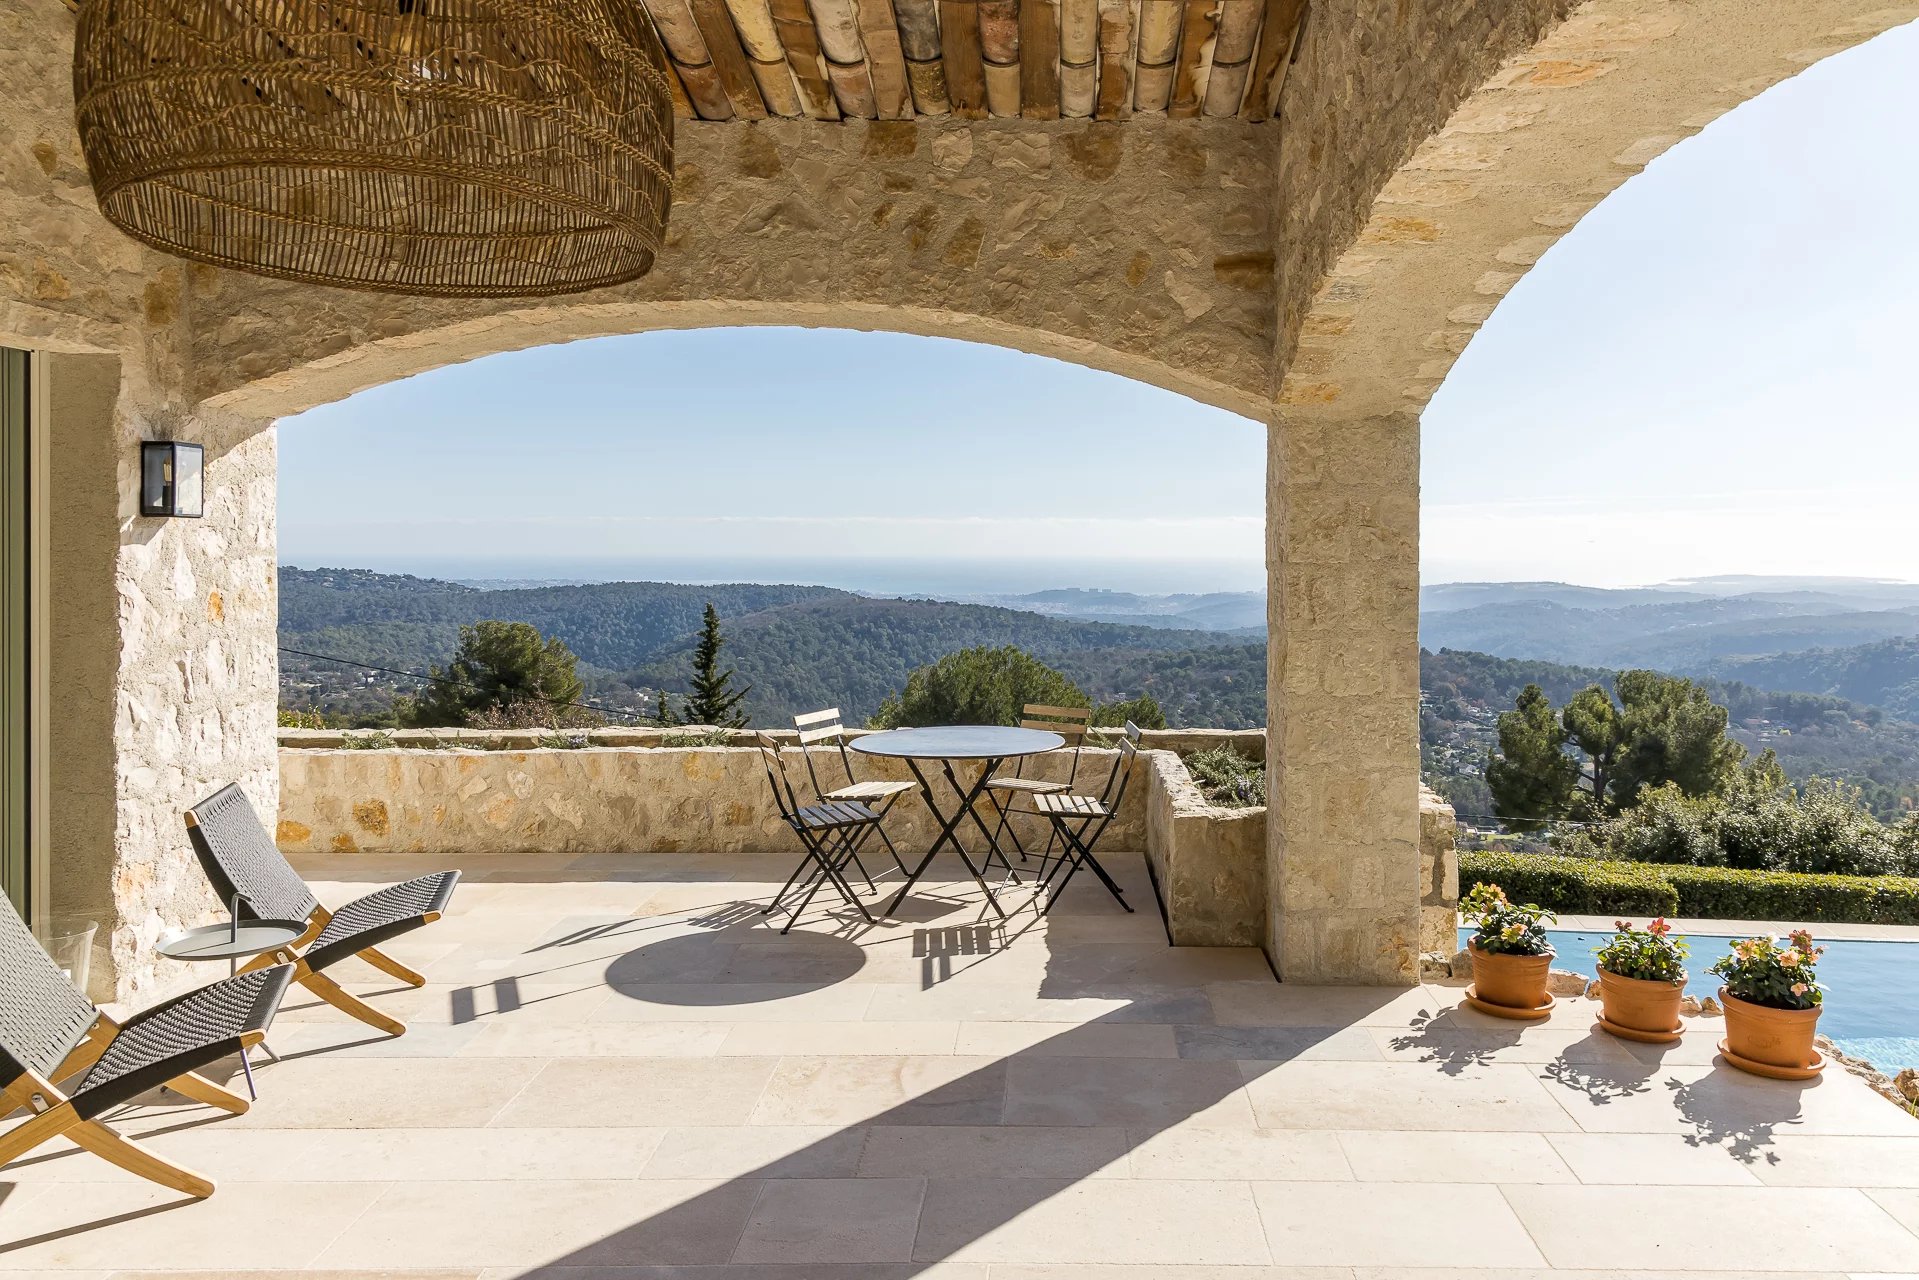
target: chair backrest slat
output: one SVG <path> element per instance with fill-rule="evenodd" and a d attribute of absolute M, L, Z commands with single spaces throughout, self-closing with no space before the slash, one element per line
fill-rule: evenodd
<path fill-rule="evenodd" d="M 1020 728 L 1057 733 L 1063 737 L 1072 753 L 1067 780 L 1069 786 L 1076 781 L 1081 750 L 1084 746 L 1093 713 L 1091 707 L 1070 707 L 1047 704 L 1025 704 L 1019 724 Z M 1026 761 L 1022 760 L 1016 768 L 1015 776 L 1025 776 Z"/>
<path fill-rule="evenodd" d="M 29 1071 L 46 1078 L 82 1039 L 97 1017 L 97 1009 L 72 985 L 33 935 L 10 901 L 0 894 L 0 1088 L 11 1084 Z"/>
<path fill-rule="evenodd" d="M 308 885 L 284 858 L 240 785 L 230 784 L 190 809 L 186 815 L 189 836 L 203 869 L 223 904 L 231 904 L 237 896 L 242 918 L 305 920 L 320 906 Z"/>
<path fill-rule="evenodd" d="M 797 728 L 803 729 L 830 722 L 837 725 L 841 718 L 841 714 L 838 708 L 830 708 L 794 716 L 794 723 Z"/>
<path fill-rule="evenodd" d="M 1117 814 L 1131 777 L 1142 737 L 1142 730 L 1131 720 L 1124 723 L 1123 731 L 1118 743 L 1118 752 L 1113 771 L 1102 793 L 1102 799 L 1111 814 Z"/>
<path fill-rule="evenodd" d="M 847 786 L 857 781 L 848 749 L 846 730 L 837 707 L 796 715 L 794 719 L 809 778 L 816 796 L 822 797 L 835 788 L 827 787 L 822 783 L 813 752 L 806 749 L 818 744 L 829 744 L 837 749 Z"/>
<path fill-rule="evenodd" d="M 778 743 L 764 732 L 755 732 L 754 737 L 776 804 L 783 818 L 790 824 L 796 822 L 797 811 L 801 807 L 787 774 Z"/>
<path fill-rule="evenodd" d="M 844 727 L 837 723 L 820 727 L 798 730 L 798 740 L 803 745 L 810 745 L 818 742 L 834 740 L 844 735 Z"/>

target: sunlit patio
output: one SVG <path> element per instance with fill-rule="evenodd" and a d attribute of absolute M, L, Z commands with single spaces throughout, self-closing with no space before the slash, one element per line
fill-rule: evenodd
<path fill-rule="evenodd" d="M 1532 1274 L 1549 1269 L 1839 1276 L 1919 1271 L 1919 1124 L 1837 1069 L 1810 1085 L 1764 1081 L 1712 1063 L 1719 1023 L 1698 1020 L 1672 1049 L 1626 1044 L 1591 1030 L 1590 1005 L 1565 1000 L 1548 1023 L 1521 1028 L 1457 1008 L 1459 990 L 1281 987 L 1257 949 L 1168 948 L 1142 858 L 1116 853 L 1108 862 L 1141 911 L 1126 916 L 1096 883 L 1075 884 L 1045 922 L 1025 908 L 994 924 L 949 857 L 895 918 L 874 926 L 815 912 L 784 938 L 758 909 L 791 865 L 788 857 L 491 858 L 472 865 L 447 919 L 390 947 L 430 978 L 418 992 L 356 967 L 349 987 L 411 1024 L 404 1038 L 387 1040 L 295 990 L 274 1025 L 253 1111 L 232 1119 L 157 1093 L 110 1119 L 121 1131 L 219 1180 L 212 1199 L 192 1202 L 59 1144 L 9 1168 L 0 1190 L 0 1268 L 67 1274 L 697 1277 L 988 1277 L 995 1280 Z M 426 863 L 304 859 L 324 899 L 336 902 Z"/>

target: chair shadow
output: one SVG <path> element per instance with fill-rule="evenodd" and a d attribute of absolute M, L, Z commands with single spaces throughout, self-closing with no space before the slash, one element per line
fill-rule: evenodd
<path fill-rule="evenodd" d="M 16 1240 L 0 1242 L 0 1255 L 73 1237 L 91 1231 L 135 1221 L 201 1203 L 198 1197 L 185 1196 L 180 1199 L 100 1218 Z"/>

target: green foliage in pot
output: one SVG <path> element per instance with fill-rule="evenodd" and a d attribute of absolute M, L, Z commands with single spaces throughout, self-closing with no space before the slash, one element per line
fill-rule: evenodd
<path fill-rule="evenodd" d="M 1784 946 L 1777 938 L 1759 937 L 1733 942 L 1732 952 L 1714 963 L 1708 971 L 1723 979 L 1727 993 L 1740 1000 L 1767 1007 L 1786 1010 L 1806 1010 L 1822 1005 L 1824 992 L 1815 977 L 1815 964 L 1826 948 L 1815 946 L 1809 930 L 1793 930 Z"/>
<path fill-rule="evenodd" d="M 1684 938 L 1672 936 L 1672 926 L 1662 917 L 1652 921 L 1646 929 L 1637 929 L 1629 921 L 1616 920 L 1614 937 L 1595 951 L 1600 968 L 1619 977 L 1683 985 L 1687 979 L 1684 961 L 1690 952 Z"/>
<path fill-rule="evenodd" d="M 1513 903 L 1498 885 L 1481 883 L 1461 899 L 1459 908 L 1463 916 L 1478 920 L 1472 942 L 1482 953 L 1530 956 L 1552 956 L 1554 951 L 1547 937 L 1545 924 L 1558 919 L 1553 912 L 1537 905 Z"/>

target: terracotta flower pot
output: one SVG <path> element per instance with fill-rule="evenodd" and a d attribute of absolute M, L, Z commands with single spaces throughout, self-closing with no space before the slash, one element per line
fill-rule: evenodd
<path fill-rule="evenodd" d="M 1623 1038 L 1653 1042 L 1670 1042 L 1678 1039 L 1682 1030 L 1680 1006 L 1685 983 L 1639 979 L 1617 975 L 1600 966 L 1598 970 L 1602 1003 L 1601 1025 L 1604 1029 Z"/>
<path fill-rule="evenodd" d="M 1784 1072 L 1804 1072 L 1813 1068 L 1818 1060 L 1814 1045 L 1816 1025 L 1822 1009 L 1817 1006 L 1802 1010 L 1779 1009 L 1748 1002 L 1732 996 L 1722 987 L 1718 994 L 1725 1012 L 1726 1034 L 1724 1045 L 1729 1060 L 1736 1066 L 1742 1065 L 1740 1060 Z"/>
<path fill-rule="evenodd" d="M 1482 951 L 1475 942 L 1468 942 L 1473 964 L 1473 996 L 1482 1003 L 1520 1010 L 1538 1010 L 1550 1004 L 1548 986 L 1552 955 L 1495 954 Z"/>

